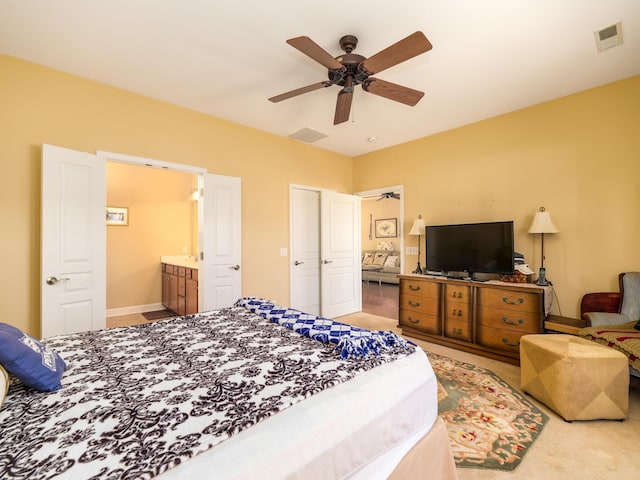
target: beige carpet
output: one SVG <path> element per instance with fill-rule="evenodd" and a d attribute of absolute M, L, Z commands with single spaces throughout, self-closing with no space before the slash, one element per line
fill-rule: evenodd
<path fill-rule="evenodd" d="M 529 396 L 526 397 L 548 414 L 550 418 L 543 431 L 515 471 L 511 472 L 465 468 L 458 468 L 460 480 L 516 480 L 558 479 L 565 480 L 582 479 L 597 480 L 628 480 L 640 478 L 640 386 L 640 379 L 632 377 L 630 387 L 629 418 L 623 422 L 613 421 L 593 421 L 568 423 L 544 405 Z M 492 371 L 521 393 L 519 367 L 441 346 L 412 339 L 426 350 L 483 367 Z M 338 318 L 343 322 L 370 329 L 399 331 L 397 321 L 364 313 L 358 313 Z"/>

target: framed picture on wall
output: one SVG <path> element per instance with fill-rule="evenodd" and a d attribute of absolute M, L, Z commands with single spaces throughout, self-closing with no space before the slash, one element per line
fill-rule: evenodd
<path fill-rule="evenodd" d="M 129 222 L 129 216 L 127 207 L 107 207 L 106 214 L 106 224 L 114 226 L 127 226 Z"/>
<path fill-rule="evenodd" d="M 376 238 L 393 238 L 397 237 L 397 218 L 389 218 L 385 219 L 375 219 L 375 234 Z"/>

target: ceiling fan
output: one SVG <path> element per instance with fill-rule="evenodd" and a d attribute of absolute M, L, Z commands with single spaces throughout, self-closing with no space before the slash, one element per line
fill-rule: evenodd
<path fill-rule="evenodd" d="M 343 36 L 340 40 L 340 47 L 346 53 L 335 58 L 308 37 L 302 36 L 287 40 L 287 43 L 328 69 L 328 79 L 269 98 L 270 102 L 279 102 L 306 93 L 335 85 L 343 87 L 338 94 L 334 120 L 334 125 L 345 122 L 349 119 L 354 87 L 361 84 L 363 90 L 406 105 L 415 106 L 425 93 L 371 76 L 432 49 L 432 45 L 422 32 L 418 31 L 368 58 L 352 53 L 359 40 L 353 35 Z"/>
<path fill-rule="evenodd" d="M 400 195 L 399 193 L 391 192 L 387 192 L 380 194 L 380 198 L 377 199 L 377 201 L 384 200 L 382 199 L 387 199 L 391 198 L 399 200 L 400 199 Z"/>

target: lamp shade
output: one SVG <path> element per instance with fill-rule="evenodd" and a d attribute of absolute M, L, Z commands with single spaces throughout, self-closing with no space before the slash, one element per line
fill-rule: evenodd
<path fill-rule="evenodd" d="M 557 229 L 551 220 L 549 212 L 545 211 L 543 206 L 540 211 L 536 212 L 532 223 L 527 233 L 558 233 Z"/>
<path fill-rule="evenodd" d="M 409 235 L 421 235 L 424 233 L 425 225 L 424 221 L 421 216 L 420 214 L 419 217 L 415 219 L 411 229 L 409 233 Z"/>

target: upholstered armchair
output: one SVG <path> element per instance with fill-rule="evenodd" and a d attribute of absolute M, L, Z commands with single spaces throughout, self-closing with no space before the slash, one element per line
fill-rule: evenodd
<path fill-rule="evenodd" d="M 581 317 L 586 320 L 588 326 L 613 325 L 618 325 L 640 320 L 640 272 L 628 272 L 619 274 L 620 293 L 610 292 L 590 293 L 583 296 L 581 304 Z"/>

